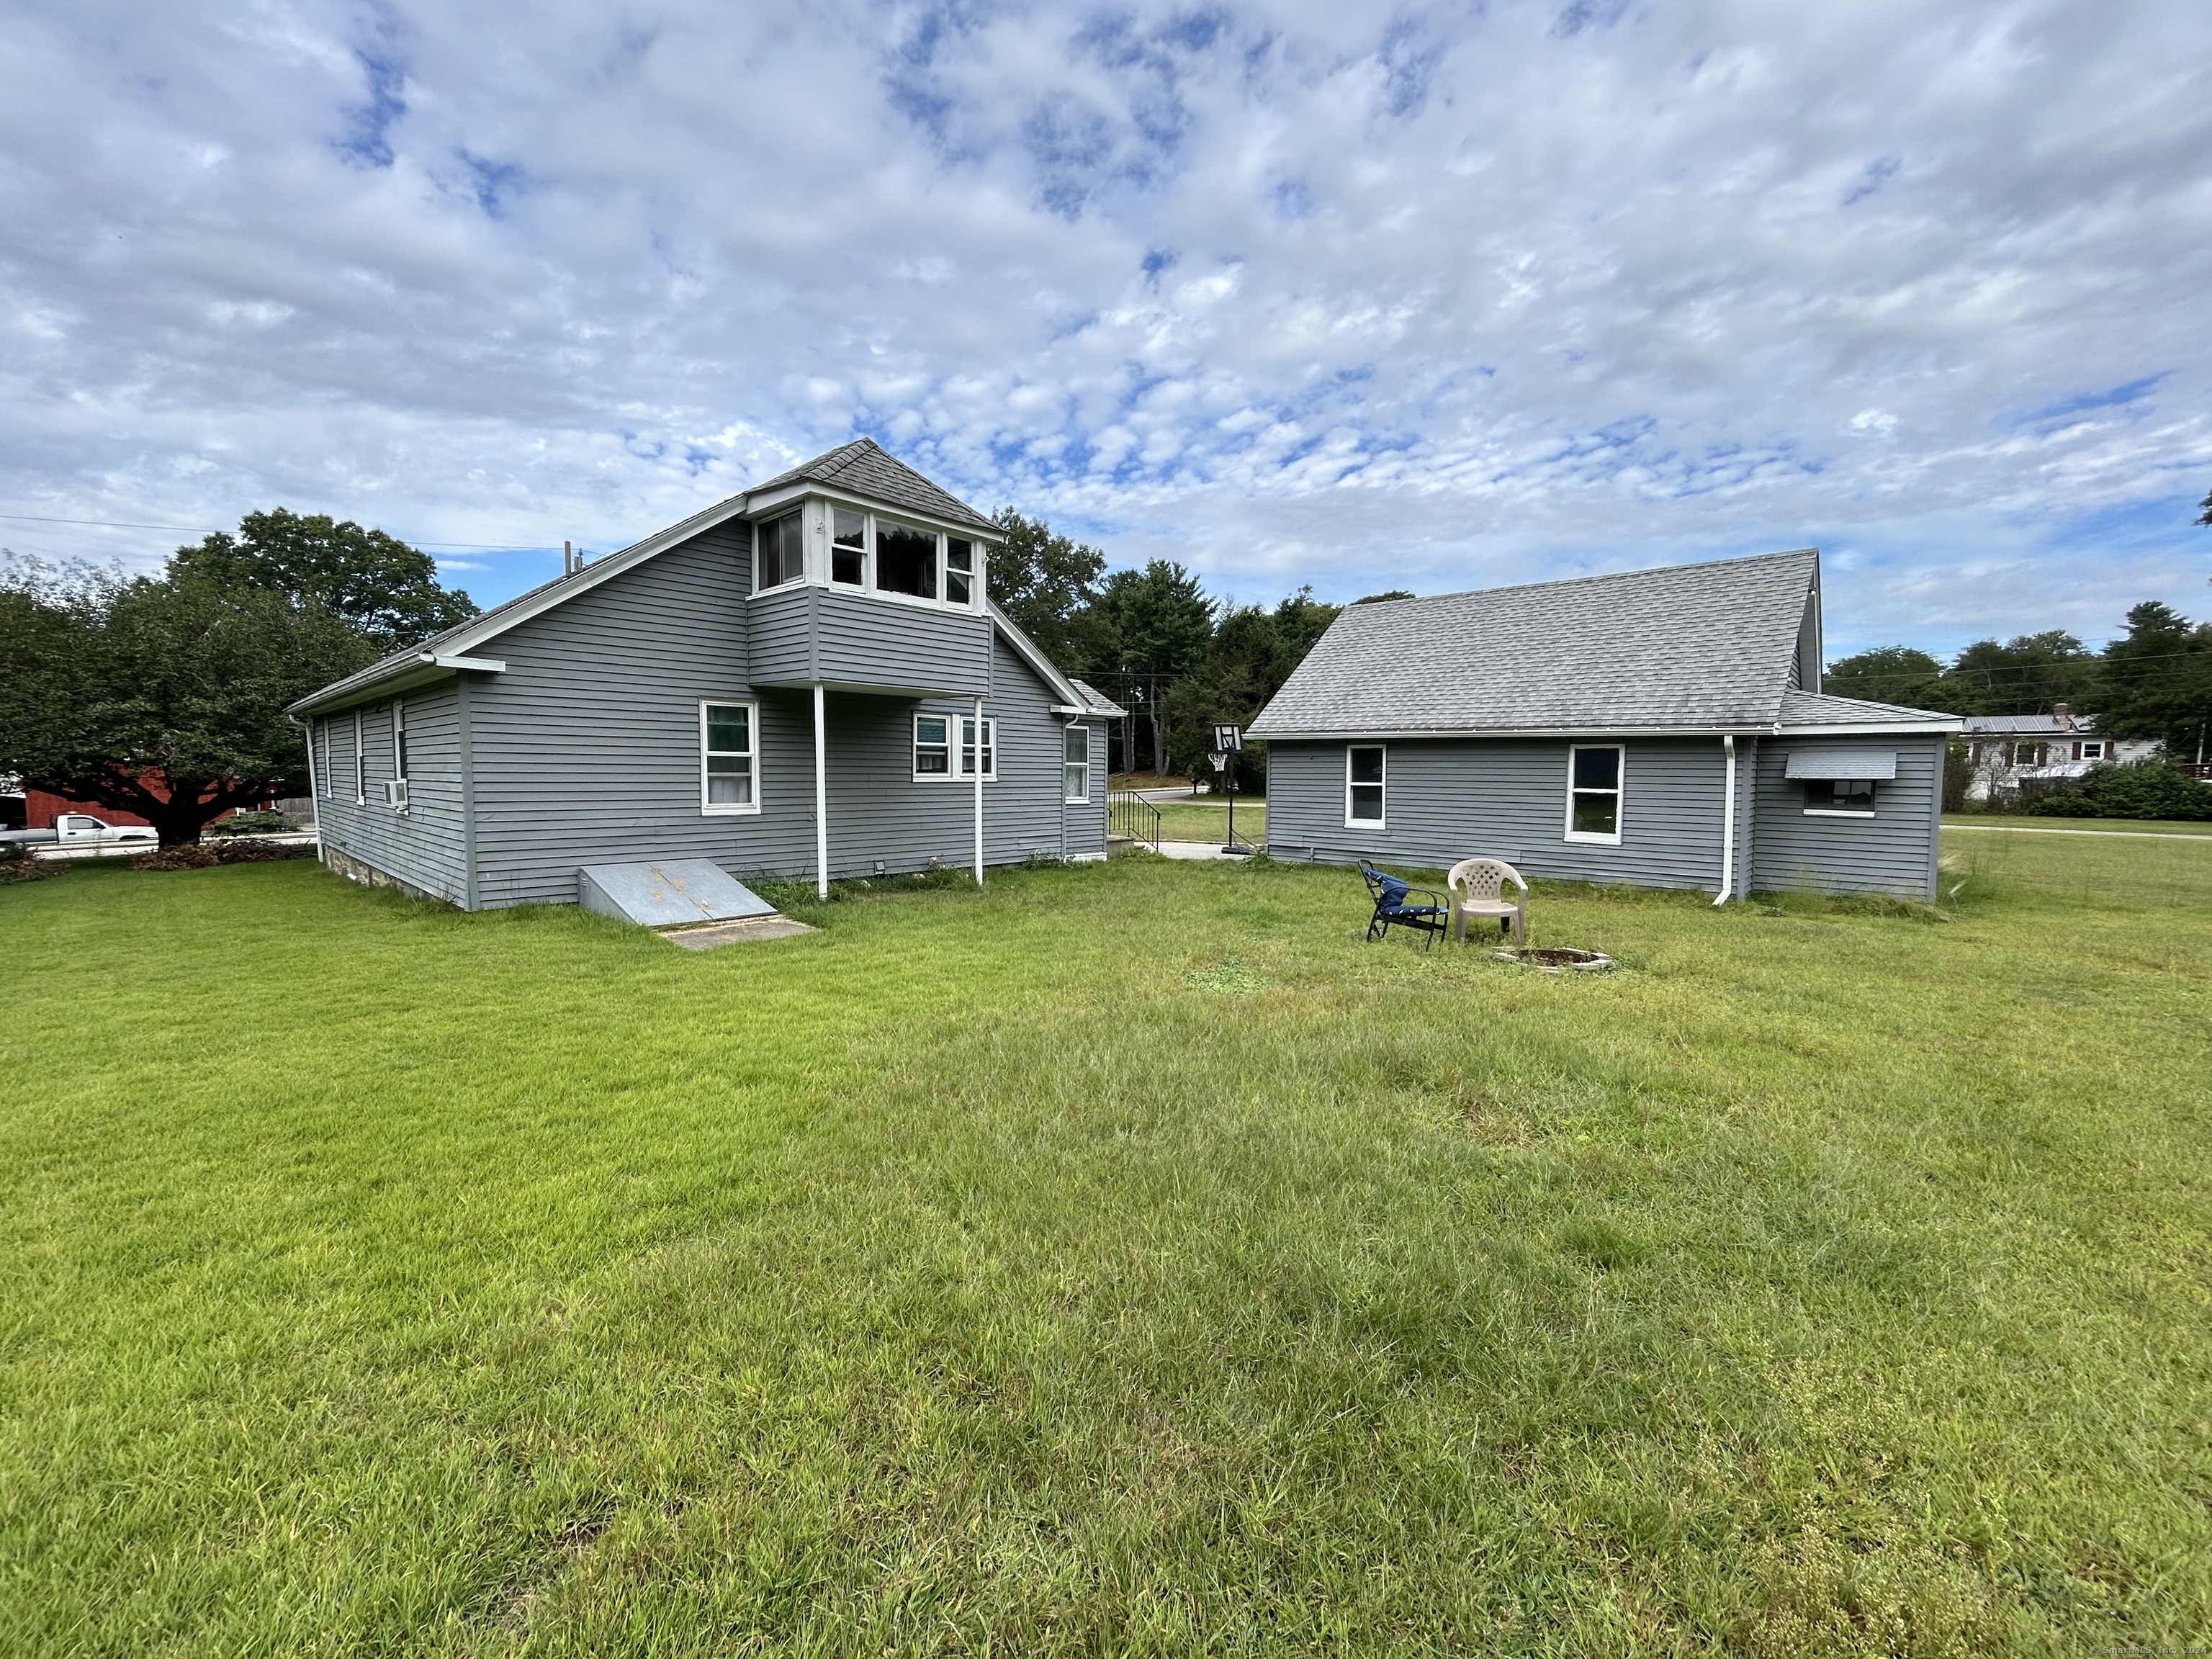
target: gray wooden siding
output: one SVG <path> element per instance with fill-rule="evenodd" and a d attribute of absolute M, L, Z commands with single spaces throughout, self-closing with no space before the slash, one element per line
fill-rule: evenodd
<path fill-rule="evenodd" d="M 738 537 L 712 531 L 514 629 L 496 643 L 503 675 L 472 677 L 469 687 L 478 905 L 574 902 L 578 867 L 585 863 L 687 856 L 707 857 L 740 876 L 811 877 L 815 859 L 811 691 L 749 683 L 760 673 L 761 641 L 748 653 L 743 628 L 782 605 L 743 604 L 747 562 Z M 896 697 L 832 690 L 827 696 L 829 836 L 833 876 L 896 872 L 973 861 L 973 792 L 967 781 L 914 781 L 911 720 L 918 707 L 956 715 L 973 711 L 970 699 Z M 1103 851 L 1105 811 L 1102 788 L 1089 808 L 1062 806 L 1062 726 L 1049 690 L 993 631 L 985 712 L 1000 721 L 998 780 L 985 786 L 987 863 Z M 702 698 L 750 696 L 760 704 L 759 814 L 708 815 L 701 811 L 697 702 Z"/>
<path fill-rule="evenodd" d="M 991 672 L 989 647 L 994 631 L 987 617 L 819 586 L 800 585 L 762 595 L 747 606 L 753 643 L 752 673 L 761 684 L 793 684 L 819 680 L 849 686 L 924 688 L 971 696 L 986 691 Z"/>
<path fill-rule="evenodd" d="M 323 845 L 348 854 L 434 896 L 465 902 L 465 878 L 462 827 L 464 807 L 457 691 L 450 682 L 404 695 L 410 757 L 410 809 L 403 813 L 384 804 L 384 785 L 394 776 L 390 700 L 364 705 L 361 710 L 367 801 L 356 803 L 353 787 L 353 711 L 317 719 L 318 765 L 325 792 L 317 802 L 318 826 Z"/>
<path fill-rule="evenodd" d="M 1346 827 L 1344 792 L 1346 744 L 1273 741 L 1267 750 L 1268 848 L 1276 856 L 1346 863 L 1365 854 L 1387 864 L 1439 870 L 1471 855 L 1499 855 L 1529 877 L 1719 890 L 1725 760 L 1718 738 L 1625 739 L 1623 842 L 1616 846 L 1565 840 L 1569 743 L 1562 739 L 1425 739 L 1388 743 L 1385 830 Z M 1752 770 L 1739 750 L 1739 890 L 1744 890 L 1750 867 L 1743 837 L 1752 817 Z"/>
<path fill-rule="evenodd" d="M 1842 891 L 1888 891 L 1924 900 L 1935 897 L 1943 741 L 1939 736 L 1905 737 L 1773 737 L 1761 740 L 1759 752 L 1754 884 L 1761 891 L 1802 886 Z M 1873 818 L 1808 816 L 1803 785 L 1784 778 L 1788 757 L 1793 752 L 1870 749 L 1894 751 L 1898 757 L 1896 780 L 1877 784 Z"/>

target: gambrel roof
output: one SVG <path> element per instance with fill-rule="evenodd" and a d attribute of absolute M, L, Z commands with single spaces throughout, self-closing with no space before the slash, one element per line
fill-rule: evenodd
<path fill-rule="evenodd" d="M 1795 723 L 1953 728 L 1952 717 L 1825 696 L 1797 688 L 1818 682 L 1820 623 L 1818 551 L 1805 550 L 1347 607 L 1250 727 L 1259 738 L 1580 732 L 1750 732 L 1786 730 Z"/>

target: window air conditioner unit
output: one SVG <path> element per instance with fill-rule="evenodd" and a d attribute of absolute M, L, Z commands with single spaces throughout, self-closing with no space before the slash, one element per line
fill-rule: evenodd
<path fill-rule="evenodd" d="M 409 805 L 409 781 L 404 778 L 387 781 L 383 784 L 386 805 L 397 810 L 406 811 Z"/>

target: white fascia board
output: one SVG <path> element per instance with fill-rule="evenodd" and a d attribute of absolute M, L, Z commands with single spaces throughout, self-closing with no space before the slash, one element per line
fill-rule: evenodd
<path fill-rule="evenodd" d="M 993 623 L 1034 671 L 1044 680 L 1048 690 L 1056 694 L 1063 703 L 1071 707 L 1083 706 L 1084 701 L 1066 677 L 1018 627 L 994 603 L 987 602 L 987 609 Z"/>
<path fill-rule="evenodd" d="M 1247 736 L 1259 741 L 1362 742 L 1507 738 L 1566 738 L 1605 741 L 1624 738 L 1757 737 L 1773 734 L 1778 729 L 1771 726 L 1750 725 L 1704 727 L 1630 727 L 1600 726 L 1543 728 L 1469 728 L 1347 729 L 1337 731 L 1269 732 L 1249 727 Z"/>
<path fill-rule="evenodd" d="M 493 673 L 504 673 L 506 666 L 505 661 L 441 653 L 423 653 L 423 659 L 430 662 L 439 668 L 463 672 Z"/>
<path fill-rule="evenodd" d="M 1905 724 L 1857 723 L 1850 724 L 1778 726 L 1771 729 L 1771 736 L 1803 738 L 1826 736 L 1909 736 L 1945 734 L 1962 731 L 1963 726 L 1959 719 L 1943 720 L 1932 720 Z"/>
<path fill-rule="evenodd" d="M 1002 532 L 906 507 L 836 486 L 804 480 L 767 492 L 757 492 L 745 498 L 744 513 L 748 518 L 760 517 L 811 496 L 942 532 L 946 534 L 994 544 L 1003 544 L 1005 538 Z"/>

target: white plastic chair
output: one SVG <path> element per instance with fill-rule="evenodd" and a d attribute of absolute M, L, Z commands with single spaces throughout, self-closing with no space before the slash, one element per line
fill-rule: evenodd
<path fill-rule="evenodd" d="M 1460 943 L 1465 941 L 1467 920 L 1469 915 L 1500 921 L 1502 934 L 1510 925 L 1516 945 L 1526 945 L 1528 883 L 1511 866 L 1496 859 L 1472 858 L 1457 862 L 1447 874 L 1453 939 Z M 1517 890 L 1517 897 L 1510 901 L 1504 898 L 1503 890 L 1509 884 Z"/>

